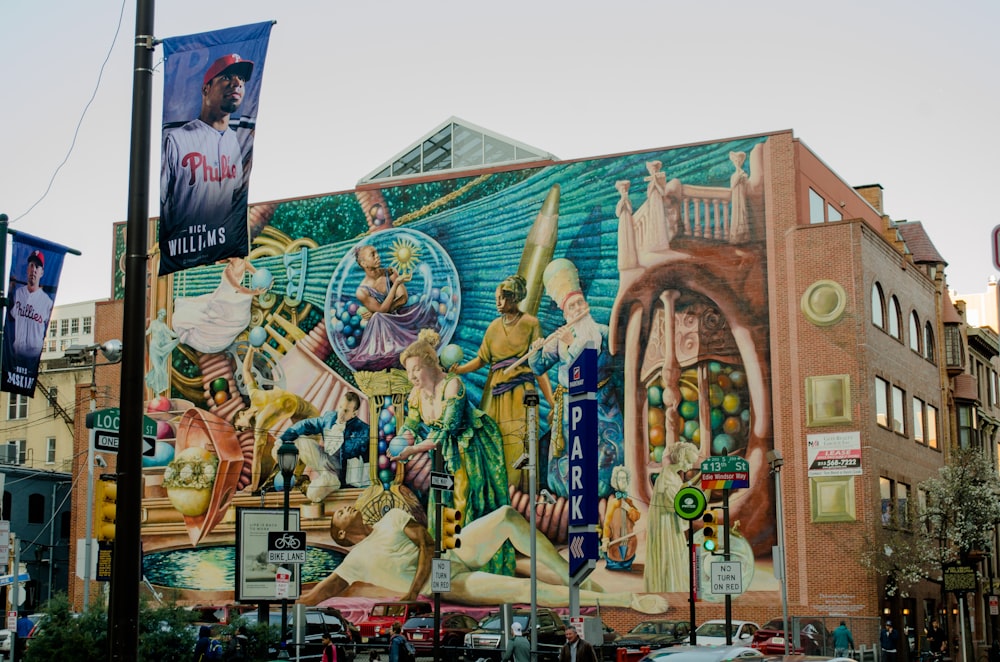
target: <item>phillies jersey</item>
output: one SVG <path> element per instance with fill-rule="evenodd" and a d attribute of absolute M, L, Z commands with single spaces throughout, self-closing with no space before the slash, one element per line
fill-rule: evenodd
<path fill-rule="evenodd" d="M 198 118 L 164 133 L 161 169 L 161 206 L 160 229 L 161 274 L 215 261 L 229 257 L 247 255 L 248 239 L 246 223 L 247 198 L 241 149 L 235 132 L 229 129 L 220 132 Z"/>
<path fill-rule="evenodd" d="M 46 293 L 40 288 L 31 293 L 25 285 L 16 290 L 8 312 L 14 321 L 14 330 L 13 351 L 17 359 L 30 359 L 36 361 L 41 353 L 48 323 L 50 318 L 53 302 Z"/>

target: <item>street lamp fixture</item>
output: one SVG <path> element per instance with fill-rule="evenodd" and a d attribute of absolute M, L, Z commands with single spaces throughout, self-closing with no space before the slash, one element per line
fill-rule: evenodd
<path fill-rule="evenodd" d="M 291 482 L 298 462 L 299 451 L 296 445 L 289 441 L 284 441 L 277 450 L 278 462 L 283 480 L 283 530 L 287 531 L 289 527 L 290 497 Z M 277 659 L 289 659 L 287 648 L 288 603 L 287 598 L 283 598 L 281 614 L 281 645 Z"/>

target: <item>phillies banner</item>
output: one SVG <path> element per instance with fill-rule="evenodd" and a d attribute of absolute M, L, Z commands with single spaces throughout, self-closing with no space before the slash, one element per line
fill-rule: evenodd
<path fill-rule="evenodd" d="M 165 54 L 159 234 L 160 275 L 232 257 L 243 257 L 248 254 L 247 203 L 259 94 L 271 24 L 267 22 L 163 40 Z"/>
<path fill-rule="evenodd" d="M 33 397 L 42 353 L 63 263 L 67 248 L 57 244 L 19 232 L 13 237 L 11 268 L 8 285 L 8 302 L 3 334 L 1 391 Z"/>

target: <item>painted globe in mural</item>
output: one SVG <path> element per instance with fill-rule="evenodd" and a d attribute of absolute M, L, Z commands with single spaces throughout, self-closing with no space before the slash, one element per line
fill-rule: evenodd
<path fill-rule="evenodd" d="M 460 285 L 457 271 L 450 257 L 438 243 L 421 232 L 406 228 L 395 228 L 372 234 L 361 241 L 341 259 L 331 279 L 326 298 L 325 323 L 328 339 L 338 357 L 351 369 L 376 371 L 399 366 L 398 358 L 403 349 L 415 340 L 421 328 L 433 328 L 440 336 L 439 350 L 448 344 L 456 329 L 461 303 Z M 398 303 L 387 313 L 371 312 L 359 298 L 359 289 L 377 301 L 384 301 L 392 280 L 404 280 L 406 298 L 396 297 Z M 363 283 L 366 273 L 357 262 L 356 254 L 371 263 L 373 259 L 372 248 L 385 273 L 374 282 Z"/>

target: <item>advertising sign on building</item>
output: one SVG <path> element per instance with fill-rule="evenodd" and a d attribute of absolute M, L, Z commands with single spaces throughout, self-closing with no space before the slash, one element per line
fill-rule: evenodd
<path fill-rule="evenodd" d="M 861 454 L 861 443 L 860 432 L 850 432 L 811 434 L 807 435 L 807 445 L 808 477 L 814 477 L 853 475 L 862 475 Z"/>

